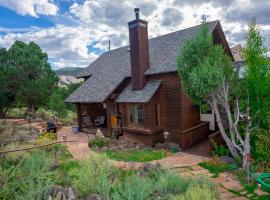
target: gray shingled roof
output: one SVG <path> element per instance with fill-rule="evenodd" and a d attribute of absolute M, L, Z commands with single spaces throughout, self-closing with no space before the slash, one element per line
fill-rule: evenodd
<path fill-rule="evenodd" d="M 120 94 L 116 100 L 117 103 L 144 103 L 149 102 L 153 95 L 155 94 L 162 82 L 163 81 L 157 80 L 151 80 L 149 81 L 148 81 L 144 88 L 141 90 L 132 90 L 132 85 L 130 84 L 126 87 L 122 93 Z"/>
<path fill-rule="evenodd" d="M 65 100 L 68 102 L 74 103 L 79 102 L 91 103 L 96 102 L 104 102 L 109 95 L 113 92 L 126 77 L 130 77 L 130 55 L 128 51 L 128 46 L 105 52 L 85 69 L 76 76 L 79 77 L 84 77 L 91 76 L 88 80 Z M 146 72 L 147 75 L 170 72 L 173 72 L 177 70 L 176 62 L 176 58 L 182 47 L 185 42 L 196 34 L 200 29 L 200 25 L 178 31 L 164 35 L 149 39 L 149 46 L 150 68 Z M 208 22 L 209 30 L 211 31 L 215 28 L 219 21 Z"/>

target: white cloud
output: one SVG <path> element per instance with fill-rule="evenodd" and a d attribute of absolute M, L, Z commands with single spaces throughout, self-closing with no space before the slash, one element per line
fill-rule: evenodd
<path fill-rule="evenodd" d="M 50 1 L 48 0 L 1 0 L 0 3 L 0 5 L 8 8 L 17 12 L 18 14 L 23 15 L 29 15 L 33 17 L 37 17 L 40 15 L 56 15 L 58 11 L 59 10 L 57 6 Z"/>
<path fill-rule="evenodd" d="M 88 52 L 87 46 L 94 42 L 96 38 L 92 33 L 91 29 L 80 27 L 66 27 L 62 25 L 58 25 L 58 26 L 46 29 L 24 33 L 10 33 L 0 37 L 0 46 L 5 46 L 3 47 L 9 48 L 16 40 L 20 40 L 26 42 L 33 41 L 40 45 L 43 50 L 48 53 L 49 59 L 56 62 L 51 64 L 55 67 L 72 66 L 76 65 L 82 67 L 86 67 L 88 63 L 96 59 L 98 55 L 92 52 Z M 54 66 L 55 63 L 58 66 Z"/>
<path fill-rule="evenodd" d="M 249 19 L 245 19 L 246 22 L 232 20 L 227 16 L 232 12 L 234 7 L 239 7 L 244 4 L 246 9 L 252 5 L 252 0 L 240 0 L 238 1 L 230 0 L 146 0 L 142 1 L 132 0 L 121 1 L 117 0 L 87 0 L 80 3 L 73 3 L 68 11 L 63 14 L 54 17 L 57 25 L 53 27 L 45 29 L 32 27 L 21 30 L 0 27 L 0 31 L 5 32 L 5 36 L 0 36 L 0 46 L 9 47 L 16 40 L 20 40 L 28 42 L 33 40 L 41 46 L 48 54 L 52 65 L 56 68 L 69 67 L 74 66 L 85 67 L 94 60 L 98 56 L 96 49 L 100 52 L 108 50 L 108 41 L 111 40 L 111 47 L 116 48 L 124 45 L 128 45 L 128 30 L 127 23 L 135 17 L 133 10 L 136 6 L 140 8 L 140 17 L 148 21 L 148 26 L 149 38 L 196 25 L 200 23 L 202 15 L 206 15 L 209 21 L 219 19 L 225 32 L 227 38 L 230 44 L 234 45 L 238 43 L 244 44 L 245 36 Z M 48 12 L 50 6 L 37 7 L 37 2 L 41 5 L 48 3 L 54 5 L 51 0 L 26 0 L 22 1 L 0 0 L 0 5 L 5 3 L 7 7 L 14 7 L 13 9 L 24 14 L 35 16 Z M 268 49 L 270 49 L 270 35 L 266 32 L 264 32 Z M 23 1 L 28 11 L 22 11 Z M 61 21 L 68 21 L 64 23 L 57 22 L 57 18 Z M 270 22 L 268 25 L 264 25 L 263 28 L 270 27 Z M 90 52 L 88 46 L 92 46 L 91 50 Z M 238 13 L 231 13 L 232 15 Z M 62 4 L 58 2 L 58 5 Z"/>

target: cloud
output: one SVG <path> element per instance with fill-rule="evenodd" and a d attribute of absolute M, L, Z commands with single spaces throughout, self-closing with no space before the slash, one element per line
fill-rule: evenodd
<path fill-rule="evenodd" d="M 175 26 L 181 24 L 181 23 L 183 19 L 181 12 L 177 9 L 173 8 L 168 8 L 163 11 L 163 19 L 161 25 L 166 26 Z"/>
<path fill-rule="evenodd" d="M 0 46 L 9 47 L 16 40 L 21 40 L 26 42 L 35 41 L 48 53 L 50 62 L 54 68 L 69 67 L 74 66 L 85 67 L 89 64 L 103 52 L 108 50 L 108 41 L 111 40 L 111 49 L 123 46 L 128 44 L 128 28 L 127 23 L 136 17 L 133 10 L 136 6 L 140 8 L 140 17 L 148 21 L 148 26 L 149 38 L 196 25 L 200 23 L 202 14 L 206 15 L 208 21 L 220 19 L 223 28 L 230 45 L 235 45 L 239 43 L 244 44 L 247 30 L 247 24 L 250 19 L 248 14 L 253 8 L 259 23 L 264 22 L 264 29 L 268 23 L 270 29 L 269 14 L 265 11 L 270 2 L 259 0 L 254 3 L 253 0 L 152 0 L 125 0 L 121 1 L 117 0 L 88 0 L 84 1 L 78 0 L 22 0 L 18 1 L 6 0 L 0 0 L 0 4 L 10 8 L 23 15 L 30 15 L 36 17 L 50 13 L 55 16 L 49 17 L 56 25 L 50 28 L 30 27 L 20 28 L 22 29 L 12 28 L 0 27 Z M 270 39 L 269 30 L 263 29 L 263 33 L 266 38 L 266 45 L 270 50 Z M 57 7 L 54 12 L 50 11 L 51 5 Z M 67 6 L 63 9 L 61 6 L 64 1 Z"/>
<path fill-rule="evenodd" d="M 235 0 L 174 0 L 174 4 L 177 5 L 184 5 L 199 6 L 203 4 L 210 3 L 211 3 L 215 6 L 219 6 L 226 7 L 230 6 L 234 1 L 235 3 Z"/>
<path fill-rule="evenodd" d="M 59 62 L 62 62 L 64 66 L 72 66 L 76 64 L 77 66 L 84 67 L 90 62 L 97 58 L 98 54 L 97 56 L 94 52 L 88 52 L 88 45 L 89 45 L 96 40 L 95 35 L 91 30 L 84 27 L 66 27 L 62 25 L 57 25 L 56 27 L 23 33 L 9 33 L 0 37 L 0 46 L 8 48 L 17 40 L 27 42 L 33 41 L 37 43 L 44 51 L 48 53 L 49 59 L 55 61 L 51 64 L 54 64 L 54 62 L 60 66 Z"/>
<path fill-rule="evenodd" d="M 265 1 L 259 0 L 253 1 L 249 0 L 251 1 L 245 1 L 247 2 L 240 5 L 242 6 L 236 6 L 229 10 L 226 14 L 226 16 L 225 16 L 228 21 L 233 21 L 243 23 L 247 23 L 251 20 L 253 16 L 256 17 L 258 23 L 264 25 L 270 24 L 270 1 Z"/>
<path fill-rule="evenodd" d="M 58 11 L 59 10 L 57 6 L 50 1 L 48 0 L 1 0 L 0 3 L 0 5 L 8 8 L 15 11 L 16 12 L 21 15 L 29 15 L 33 17 L 37 17 L 40 15 L 56 15 Z"/>

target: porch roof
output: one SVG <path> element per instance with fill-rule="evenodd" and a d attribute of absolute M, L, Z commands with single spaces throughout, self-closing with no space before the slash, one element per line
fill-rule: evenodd
<path fill-rule="evenodd" d="M 157 91 L 159 88 L 162 82 L 161 80 L 151 80 L 149 81 L 148 81 L 144 88 L 141 90 L 132 90 L 132 85 L 130 84 L 126 87 L 122 93 L 120 94 L 116 100 L 117 103 L 146 103 L 150 101 L 150 100 Z"/>

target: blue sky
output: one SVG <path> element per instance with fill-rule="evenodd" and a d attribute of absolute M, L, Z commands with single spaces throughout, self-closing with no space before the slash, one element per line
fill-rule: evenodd
<path fill-rule="evenodd" d="M 245 45 L 245 38 L 247 30 L 247 25 L 252 16 L 256 17 L 264 37 L 266 47 L 270 50 L 270 1 L 256 0 L 143 0 L 139 1 L 135 0 L 89 0 L 87 1 L 79 0 L 0 0 L 0 47 L 9 48 L 15 40 L 20 40 L 26 42 L 34 41 L 41 46 L 44 51 L 48 53 L 49 61 L 54 69 L 65 67 L 85 67 L 100 55 L 100 54 L 108 49 L 108 42 L 110 39 L 112 48 L 116 48 L 128 44 L 128 37 L 127 22 L 134 18 L 133 7 L 140 7 L 141 11 L 141 17 L 149 22 L 149 38 L 153 37 L 199 24 L 201 20 L 202 14 L 206 15 L 209 21 L 219 19 L 221 23 L 228 41 L 231 46 L 238 44 Z"/>

